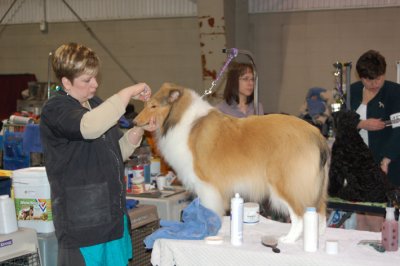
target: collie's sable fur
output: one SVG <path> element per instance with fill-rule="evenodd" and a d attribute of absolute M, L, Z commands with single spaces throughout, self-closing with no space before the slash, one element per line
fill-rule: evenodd
<path fill-rule="evenodd" d="M 328 148 L 325 140 L 316 128 L 296 117 L 276 114 L 263 116 L 255 116 L 239 119 L 221 113 L 193 91 L 171 83 L 165 83 L 158 92 L 153 95 L 135 119 L 136 125 L 141 126 L 147 124 L 152 116 L 156 118 L 158 129 L 156 133 L 158 147 L 165 159 L 175 171 L 186 188 L 193 191 L 200 197 L 202 204 L 221 215 L 229 208 L 229 199 L 237 192 L 247 200 L 260 202 L 270 196 L 271 204 L 275 209 L 289 213 L 292 225 L 288 234 L 279 239 L 284 242 L 295 242 L 303 231 L 303 213 L 306 206 L 315 206 L 320 216 L 320 232 L 324 231 L 326 224 L 325 216 L 327 191 L 327 170 Z"/>

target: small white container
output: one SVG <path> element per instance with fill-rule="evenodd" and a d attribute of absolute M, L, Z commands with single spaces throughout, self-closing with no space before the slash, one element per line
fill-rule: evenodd
<path fill-rule="evenodd" d="M 156 182 L 158 190 L 164 190 L 164 187 L 167 186 L 167 178 L 164 176 L 159 176 L 156 178 Z"/>
<path fill-rule="evenodd" d="M 32 168 L 27 168 L 15 170 L 12 175 L 15 203 L 18 225 L 20 227 L 26 227 L 35 229 L 39 233 L 49 233 L 54 231 L 51 201 L 50 185 L 49 185 L 46 172 L 44 167 L 30 167 Z"/>
<path fill-rule="evenodd" d="M 303 245 L 304 251 L 309 252 L 316 252 L 318 249 L 318 215 L 316 211 L 316 208 L 312 207 L 307 207 L 305 213 L 303 217 L 303 224 L 304 222 L 303 231 Z"/>
<path fill-rule="evenodd" d="M 243 222 L 246 224 L 255 224 L 259 222 L 259 214 L 260 208 L 258 203 L 251 202 L 247 202 L 245 203 L 244 204 L 244 209 Z"/>
<path fill-rule="evenodd" d="M 325 247 L 326 253 L 330 255 L 334 255 L 338 254 L 338 241 L 332 240 L 327 240 L 326 243 Z"/>

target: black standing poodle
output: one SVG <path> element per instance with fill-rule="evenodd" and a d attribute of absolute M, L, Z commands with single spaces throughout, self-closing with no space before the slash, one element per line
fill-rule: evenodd
<path fill-rule="evenodd" d="M 374 160 L 371 152 L 359 134 L 357 129 L 357 125 L 359 121 L 359 115 L 353 111 L 347 111 L 343 110 L 338 112 L 333 113 L 333 119 L 336 130 L 335 142 L 333 143 L 331 161 L 329 173 L 329 185 L 328 192 L 330 196 L 340 197 L 345 200 L 353 201 L 374 202 L 387 202 L 386 193 L 394 189 L 387 178 L 385 174 Z"/>

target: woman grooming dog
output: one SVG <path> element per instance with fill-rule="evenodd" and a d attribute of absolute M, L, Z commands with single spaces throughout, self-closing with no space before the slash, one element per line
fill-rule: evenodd
<path fill-rule="evenodd" d="M 97 78 L 100 62 L 94 51 L 87 47 L 76 43 L 61 45 L 52 56 L 52 65 L 56 76 L 62 84 L 63 90 L 46 102 L 41 113 L 40 129 L 45 159 L 45 166 L 51 189 L 51 198 L 55 231 L 58 242 L 58 265 L 127 265 L 132 255 L 132 248 L 129 223 L 125 201 L 124 162 L 140 144 L 144 130 L 155 128 L 152 118 L 145 127 L 134 127 L 124 134 L 119 130 L 117 122 L 124 113 L 127 105 L 132 98 L 144 101 L 150 97 L 151 91 L 145 82 L 124 88 L 104 101 L 95 96 L 98 85 Z"/>

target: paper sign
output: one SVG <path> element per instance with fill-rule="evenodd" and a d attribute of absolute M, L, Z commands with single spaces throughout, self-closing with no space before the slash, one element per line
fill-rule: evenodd
<path fill-rule="evenodd" d="M 392 123 L 392 128 L 400 127 L 400 113 L 395 113 L 391 115 L 390 114 L 390 119 Z"/>

